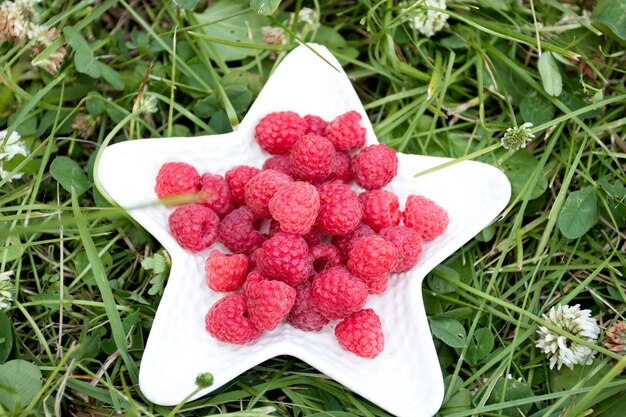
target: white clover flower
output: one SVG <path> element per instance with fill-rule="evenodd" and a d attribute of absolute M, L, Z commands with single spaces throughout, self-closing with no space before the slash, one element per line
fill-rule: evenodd
<path fill-rule="evenodd" d="M 7 131 L 0 131 L 0 178 L 4 179 L 8 177 L 10 171 L 4 170 L 4 163 L 19 154 L 25 156 L 29 154 L 28 150 L 22 141 L 20 135 L 16 132 L 12 132 L 10 136 L 7 137 Z M 24 173 L 15 173 L 9 180 L 9 182 L 14 179 L 18 179 L 22 177 Z"/>
<path fill-rule="evenodd" d="M 408 24 L 428 38 L 439 32 L 444 27 L 449 15 L 442 12 L 423 8 L 423 6 L 447 10 L 446 0 L 417 0 L 417 7 L 410 10 L 408 15 L 410 20 Z"/>
<path fill-rule="evenodd" d="M 261 28 L 262 32 L 264 41 L 266 44 L 277 45 L 282 45 L 286 44 L 287 40 L 287 34 L 282 28 L 273 26 L 264 26 Z"/>
<path fill-rule="evenodd" d="M 316 27 L 319 22 L 319 17 L 316 11 L 312 9 L 307 7 L 302 7 L 298 14 L 298 20 L 303 22 L 311 28 Z"/>
<path fill-rule="evenodd" d="M 14 273 L 10 271 L 0 273 L 0 311 L 10 308 L 13 300 L 13 296 L 14 288 L 13 284 L 9 277 Z"/>
<path fill-rule="evenodd" d="M 526 147 L 527 142 L 528 142 L 535 138 L 535 135 L 531 133 L 530 128 L 532 128 L 534 124 L 527 122 L 517 127 L 507 129 L 501 141 L 502 146 L 506 149 L 515 151 Z"/>
<path fill-rule="evenodd" d="M 575 364 L 585 365 L 590 365 L 596 352 L 588 347 L 580 345 L 562 336 L 555 333 L 543 326 L 541 326 L 538 331 L 539 338 L 536 343 L 536 347 L 541 349 L 549 359 L 551 370 L 556 365 L 559 371 L 563 364 L 572 370 Z M 591 316 L 590 310 L 580 310 L 580 305 L 569 306 L 567 305 L 560 305 L 552 307 L 547 315 L 543 315 L 544 320 L 574 335 L 592 342 L 596 342 L 600 332 L 600 328 L 596 322 Z"/>
<path fill-rule="evenodd" d="M 141 114 L 146 113 L 155 113 L 158 109 L 157 102 L 157 98 L 154 96 L 146 93 L 145 91 L 142 96 L 138 107 L 137 112 Z"/>

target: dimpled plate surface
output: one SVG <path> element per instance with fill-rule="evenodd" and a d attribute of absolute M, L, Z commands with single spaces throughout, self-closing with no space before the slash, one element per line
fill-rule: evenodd
<path fill-rule="evenodd" d="M 240 125 L 231 133 L 211 136 L 136 140 L 112 145 L 104 151 L 97 172 L 104 190 L 167 249 L 172 259 L 170 275 L 152 327 L 142 359 L 139 380 L 141 390 L 149 400 L 162 405 L 176 405 L 195 389 L 195 377 L 202 372 L 212 372 L 214 385 L 197 393 L 196 398 L 219 388 L 255 365 L 279 355 L 290 355 L 300 359 L 393 414 L 402 417 L 430 416 L 436 413 L 442 401 L 444 389 L 440 368 L 424 309 L 420 285 L 425 275 L 490 223 L 507 204 L 511 188 L 505 176 L 495 167 L 472 161 L 463 162 L 418 178 L 413 178 L 414 174 L 449 160 L 444 158 L 399 154 L 399 174 L 387 188 L 398 194 L 402 202 L 410 193 L 428 196 L 449 211 L 450 225 L 442 235 L 425 245 L 420 261 L 410 272 L 392 275 L 387 293 L 369 297 L 366 306 L 374 309 L 381 317 L 385 339 L 384 351 L 374 360 L 362 359 L 341 349 L 334 337 L 334 324 L 317 333 L 304 332 L 284 324 L 251 343 L 241 346 L 217 342 L 204 329 L 204 316 L 214 302 L 223 296 L 206 288 L 203 266 L 210 249 L 194 254 L 180 248 L 168 231 L 167 219 L 172 209 L 158 205 L 149 205 L 157 200 L 153 190 L 157 171 L 167 161 L 184 161 L 201 171 L 222 174 L 236 165 L 247 164 L 259 167 L 268 156 L 253 141 L 254 126 L 268 112 L 291 109 L 301 115 L 315 114 L 329 120 L 347 111 L 356 110 L 362 114 L 369 145 L 378 142 L 363 107 L 347 76 L 331 53 L 324 46 L 310 45 L 332 63 L 336 70 L 305 46 L 298 46 L 279 64 Z"/>

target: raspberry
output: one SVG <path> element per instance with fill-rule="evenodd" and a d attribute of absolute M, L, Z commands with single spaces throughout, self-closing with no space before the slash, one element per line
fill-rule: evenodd
<path fill-rule="evenodd" d="M 390 272 L 405 272 L 412 268 L 416 263 L 422 251 L 423 245 L 422 239 L 419 233 L 409 227 L 403 226 L 393 226 L 382 229 L 379 233 L 379 236 L 388 241 L 394 244 L 398 252 L 398 264 Z"/>
<path fill-rule="evenodd" d="M 271 169 L 282 172 L 292 177 L 294 176 L 290 155 L 277 155 L 267 159 L 262 166 L 263 170 Z"/>
<path fill-rule="evenodd" d="M 246 279 L 241 288 L 241 290 L 244 294 L 248 291 L 248 287 L 263 280 L 265 280 L 265 277 L 257 270 L 252 270 L 252 271 L 248 273 Z"/>
<path fill-rule="evenodd" d="M 374 279 L 369 279 L 364 281 L 368 289 L 368 294 L 381 294 L 387 290 L 388 284 L 389 275 L 390 274 L 386 273 L 381 276 Z"/>
<path fill-rule="evenodd" d="M 326 128 L 326 135 L 338 152 L 356 150 L 364 146 L 365 143 L 366 129 L 359 124 L 362 117 L 357 111 L 351 111 L 337 117 L 328 124 Z"/>
<path fill-rule="evenodd" d="M 261 172 L 254 176 L 245 186 L 245 202 L 252 212 L 259 218 L 271 218 L 268 206 L 270 200 L 278 190 L 284 185 L 293 181 L 288 175 L 278 171 L 269 169 Z"/>
<path fill-rule="evenodd" d="M 256 168 L 244 165 L 240 165 L 226 172 L 225 179 L 229 186 L 233 197 L 239 205 L 245 205 L 244 190 L 245 186 L 250 179 L 260 172 L 260 170 Z"/>
<path fill-rule="evenodd" d="M 368 190 L 379 189 L 387 185 L 396 176 L 398 168 L 398 159 L 395 151 L 387 146 L 382 144 L 377 145 L 372 145 L 364 148 L 353 158 L 351 167 L 356 183 L 360 186 Z"/>
<path fill-rule="evenodd" d="M 319 232 L 312 228 L 308 233 L 302 234 L 302 238 L 304 238 L 307 243 L 309 247 L 315 246 L 321 242 L 321 237 Z M 268 234 L 270 238 L 282 231 L 279 224 L 276 220 L 272 220 L 270 224 Z"/>
<path fill-rule="evenodd" d="M 248 207 L 244 206 L 234 210 L 225 217 L 219 225 L 218 234 L 219 241 L 227 248 L 231 251 L 237 253 L 250 254 L 262 245 L 265 240 L 265 236 L 254 228 L 255 216 Z"/>
<path fill-rule="evenodd" d="M 354 242 L 348 256 L 348 260 L 347 265 L 354 275 L 365 280 L 375 278 L 390 271 L 397 265 L 398 257 L 398 252 L 393 243 L 389 242 L 378 236 L 366 236 L 358 239 Z"/>
<path fill-rule="evenodd" d="M 281 229 L 285 232 L 297 234 L 304 234 L 309 232 L 316 220 L 320 205 L 319 196 L 316 188 L 311 184 L 304 182 L 297 181 L 285 185 L 277 191 L 269 202 L 269 210 L 273 218 L 279 222 Z"/>
<path fill-rule="evenodd" d="M 320 136 L 324 136 L 326 128 L 329 123 L 324 120 L 319 116 L 311 115 L 305 115 L 304 119 L 307 125 L 305 132 L 305 134 L 311 133 Z"/>
<path fill-rule="evenodd" d="M 229 186 L 222 176 L 207 173 L 201 176 L 202 185 L 198 202 L 210 208 L 221 218 L 222 218 L 236 207 Z"/>
<path fill-rule="evenodd" d="M 384 337 L 381 322 L 379 316 L 371 309 L 363 309 L 352 314 L 337 325 L 335 329 L 335 335 L 341 347 L 346 350 L 364 358 L 374 358 L 382 352 L 384 345 Z"/>
<path fill-rule="evenodd" d="M 311 296 L 311 281 L 305 281 L 296 288 L 296 297 L 295 302 L 287 319 L 288 323 L 297 328 L 306 331 L 320 331 L 329 321 L 318 311 L 313 302 Z"/>
<path fill-rule="evenodd" d="M 156 177 L 156 184 L 154 190 L 160 200 L 172 196 L 188 193 L 194 193 L 200 190 L 200 175 L 194 167 L 188 164 L 180 162 L 169 162 L 162 165 Z"/>
<path fill-rule="evenodd" d="M 354 230 L 344 235 L 340 236 L 334 236 L 332 239 L 332 244 L 337 248 L 344 259 L 347 259 L 349 252 L 352 248 L 353 243 L 360 237 L 377 235 L 369 226 L 362 223 Z"/>
<path fill-rule="evenodd" d="M 207 248 L 216 241 L 219 222 L 219 217 L 209 208 L 199 204 L 188 204 L 178 208 L 169 215 L 169 227 L 171 232 L 181 247 L 197 252 Z"/>
<path fill-rule="evenodd" d="M 327 179 L 328 181 L 337 180 L 347 183 L 352 180 L 351 161 L 350 155 L 344 152 L 336 152 L 331 173 L 330 174 Z"/>
<path fill-rule="evenodd" d="M 337 266 L 343 265 L 343 259 L 337 248 L 331 245 L 319 244 L 309 248 L 309 253 L 312 259 L 314 270 L 318 272 Z"/>
<path fill-rule="evenodd" d="M 269 279 L 273 279 L 285 282 L 294 287 L 307 279 L 312 270 L 312 266 L 308 253 L 308 247 L 305 240 L 301 236 L 281 232 L 276 234 L 263 244 L 257 256 L 257 266 L 260 272 Z"/>
<path fill-rule="evenodd" d="M 213 250 L 210 254 L 205 265 L 206 281 L 209 288 L 215 291 L 222 292 L 234 291 L 240 288 L 246 279 L 248 267 L 248 259 L 245 255 L 239 254 L 230 255 L 221 253 L 219 250 Z"/>
<path fill-rule="evenodd" d="M 398 198 L 394 193 L 384 190 L 371 190 L 360 194 L 359 197 L 363 210 L 363 215 L 362 222 L 370 226 L 373 230 L 377 232 L 386 227 L 397 225 L 400 221 L 401 215 Z"/>
<path fill-rule="evenodd" d="M 263 280 L 247 283 L 244 294 L 247 300 L 248 312 L 248 316 L 257 329 L 262 330 L 272 330 L 282 321 L 286 318 L 294 304 L 296 297 L 296 290 L 283 282 Z"/>
<path fill-rule="evenodd" d="M 297 139 L 304 135 L 307 126 L 306 121 L 297 114 L 290 111 L 269 113 L 260 120 L 255 129 L 255 136 L 256 140 L 262 149 L 267 152 L 275 155 L 288 154 L 292 148 Z"/>
<path fill-rule="evenodd" d="M 350 232 L 358 226 L 362 216 L 362 209 L 356 192 L 347 185 L 339 181 L 334 181 L 322 184 L 318 187 L 318 191 L 320 198 L 320 209 L 317 220 L 317 228 L 323 233 L 334 235 L 342 235 Z"/>
<path fill-rule="evenodd" d="M 326 270 L 318 274 L 312 281 L 311 294 L 313 302 L 321 314 L 328 319 L 332 320 L 344 318 L 363 307 L 366 301 L 368 294 L 367 287 L 365 283 L 351 274 L 345 267 L 335 267 Z"/>
<path fill-rule="evenodd" d="M 205 318 L 205 328 L 210 335 L 219 341 L 236 344 L 243 344 L 259 337 L 261 333 L 252 323 L 250 319 L 245 316 L 247 309 L 247 303 L 244 295 L 240 293 L 231 293 L 221 299 L 212 306 Z"/>
<path fill-rule="evenodd" d="M 418 232 L 425 241 L 431 240 L 443 232 L 447 227 L 449 220 L 448 212 L 433 201 L 423 196 L 409 195 L 407 198 L 405 210 L 403 214 L 405 225 Z"/>
<path fill-rule="evenodd" d="M 311 134 L 304 136 L 297 141 L 293 147 L 291 154 L 291 161 L 294 174 L 297 179 L 313 182 L 318 182 L 327 178 L 330 174 L 332 170 L 335 157 L 335 150 L 333 144 L 324 137 Z"/>

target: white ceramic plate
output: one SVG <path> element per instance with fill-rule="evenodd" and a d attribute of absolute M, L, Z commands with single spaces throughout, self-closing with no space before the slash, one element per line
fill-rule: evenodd
<path fill-rule="evenodd" d="M 113 145 L 104 151 L 97 173 L 103 187 L 114 200 L 164 245 L 172 259 L 171 272 L 143 355 L 139 378 L 141 390 L 149 400 L 162 405 L 176 405 L 195 389 L 195 377 L 202 372 L 212 372 L 215 385 L 198 393 L 196 398 L 219 388 L 255 365 L 279 355 L 291 355 L 304 361 L 391 413 L 401 417 L 432 416 L 440 407 L 444 391 L 441 373 L 424 309 L 421 288 L 425 275 L 490 223 L 506 205 L 510 196 L 510 185 L 504 174 L 494 167 L 476 162 L 464 162 L 416 179 L 413 174 L 448 161 L 444 158 L 399 154 L 399 175 L 387 188 L 398 194 L 402 202 L 410 194 L 422 194 L 434 200 L 449 211 L 450 223 L 444 234 L 426 244 L 420 262 L 409 272 L 392 276 L 386 294 L 369 297 L 366 306 L 374 309 L 381 317 L 385 338 L 384 351 L 374 360 L 363 359 L 342 350 L 334 338 L 334 326 L 328 326 L 319 333 L 307 333 L 284 324 L 253 342 L 240 347 L 215 341 L 204 329 L 204 318 L 211 305 L 224 295 L 213 292 L 206 287 L 203 269 L 208 250 L 196 255 L 180 248 L 168 231 L 167 219 L 171 209 L 159 205 L 145 206 L 157 199 L 153 189 L 157 172 L 164 162 L 183 160 L 202 171 L 223 174 L 234 165 L 247 164 L 260 167 L 267 157 L 253 141 L 254 126 L 268 112 L 290 109 L 302 115 L 315 114 L 329 120 L 349 110 L 356 110 L 363 115 L 368 144 L 378 142 L 362 105 L 348 78 L 337 61 L 324 46 L 311 45 L 338 69 L 333 68 L 304 46 L 293 49 L 277 68 L 238 128 L 232 133 L 211 136 L 136 140 Z"/>

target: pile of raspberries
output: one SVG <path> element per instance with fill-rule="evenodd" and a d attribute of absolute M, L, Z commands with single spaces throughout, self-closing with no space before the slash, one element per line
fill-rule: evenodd
<path fill-rule="evenodd" d="M 328 122 L 312 114 L 302 117 L 290 110 L 266 114 L 255 127 L 255 138 L 260 147 L 272 156 L 264 162 L 262 169 L 243 165 L 232 168 L 223 176 L 210 173 L 200 175 L 194 167 L 182 162 L 167 162 L 161 168 L 156 179 L 155 191 L 160 200 L 187 193 L 196 195 L 194 202 L 175 208 L 169 217 L 169 229 L 180 245 L 190 251 L 201 251 L 220 241 L 231 253 L 212 250 L 206 262 L 206 282 L 210 290 L 229 293 L 213 305 L 205 318 L 206 331 L 218 341 L 244 345 L 284 321 L 303 331 L 319 331 L 330 322 L 340 320 L 333 330 L 342 348 L 364 358 L 374 358 L 383 351 L 384 339 L 380 317 L 371 309 L 363 308 L 369 294 L 380 294 L 386 291 L 390 273 L 406 272 L 415 265 L 422 251 L 423 243 L 442 233 L 448 224 L 448 212 L 427 198 L 416 195 L 407 196 L 404 212 L 400 211 L 398 198 L 393 192 L 383 189 L 397 175 L 398 159 L 394 150 L 382 144 L 365 146 L 366 129 L 361 124 L 361 115 L 355 111 L 345 113 Z M 348 184 L 353 181 L 365 191 L 358 193 Z"/>

